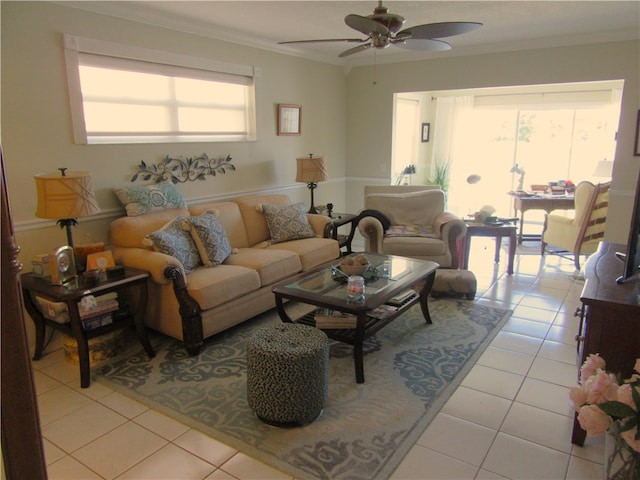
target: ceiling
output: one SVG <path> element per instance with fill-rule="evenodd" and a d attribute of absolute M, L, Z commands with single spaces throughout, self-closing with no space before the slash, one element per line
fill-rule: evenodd
<path fill-rule="evenodd" d="M 64 4 L 97 12 L 219 39 L 348 67 L 375 63 L 385 63 L 537 48 L 607 42 L 640 38 L 640 4 L 637 0 L 625 1 L 400 1 L 387 0 L 382 3 L 391 11 L 406 18 L 403 28 L 426 23 L 457 21 L 481 22 L 485 25 L 476 31 L 445 39 L 454 49 L 443 52 L 418 52 L 405 50 L 392 46 L 386 49 L 370 49 L 345 58 L 338 58 L 339 53 L 357 44 L 347 42 L 295 45 L 278 45 L 279 41 L 331 38 L 365 38 L 362 34 L 348 27 L 343 18 L 350 13 L 366 16 L 372 14 L 378 2 L 373 0 L 345 1 L 236 1 L 97 1 L 59 2 Z"/>

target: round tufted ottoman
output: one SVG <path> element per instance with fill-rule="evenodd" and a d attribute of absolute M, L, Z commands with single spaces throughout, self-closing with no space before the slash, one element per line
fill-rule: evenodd
<path fill-rule="evenodd" d="M 313 327 L 300 324 L 284 323 L 258 330 L 247 340 L 247 391 L 248 403 L 259 419 L 268 424 L 283 427 L 288 427 L 308 424 L 320 415 L 328 397 L 328 375 L 329 343 L 325 333 Z"/>

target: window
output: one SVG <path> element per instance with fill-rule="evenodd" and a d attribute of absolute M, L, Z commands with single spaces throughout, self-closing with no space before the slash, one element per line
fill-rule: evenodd
<path fill-rule="evenodd" d="M 80 144 L 242 141 L 256 140 L 255 89 L 255 72 L 253 67 L 218 63 L 204 59 L 126 46 L 95 40 L 65 35 L 64 39 L 75 142 Z"/>

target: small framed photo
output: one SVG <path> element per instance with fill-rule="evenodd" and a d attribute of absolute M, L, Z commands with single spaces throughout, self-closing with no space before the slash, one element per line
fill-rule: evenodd
<path fill-rule="evenodd" d="M 290 136 L 301 135 L 301 106 L 292 104 L 278 104 L 277 129 L 277 135 L 282 136 Z"/>
<path fill-rule="evenodd" d="M 104 271 L 108 270 L 107 269 L 115 266 L 114 260 L 111 251 L 105 249 L 105 251 L 93 253 L 87 255 L 87 270 L 94 270 L 98 269 Z"/>
<path fill-rule="evenodd" d="M 421 134 L 421 139 L 422 143 L 429 142 L 430 136 L 430 123 L 422 123 Z"/>

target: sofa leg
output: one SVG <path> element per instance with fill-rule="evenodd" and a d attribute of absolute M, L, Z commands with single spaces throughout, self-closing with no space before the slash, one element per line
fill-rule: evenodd
<path fill-rule="evenodd" d="M 164 273 L 165 277 L 172 280 L 174 291 L 179 304 L 179 311 L 182 321 L 183 342 L 189 355 L 194 356 L 198 354 L 203 344 L 203 333 L 201 309 L 199 305 L 189 294 L 186 288 L 186 284 L 180 271 L 176 266 L 171 266 L 166 268 Z"/>

